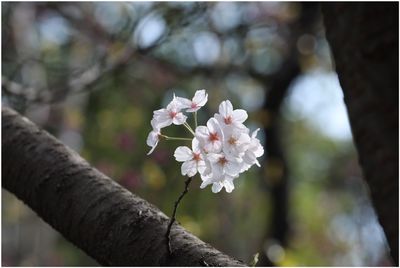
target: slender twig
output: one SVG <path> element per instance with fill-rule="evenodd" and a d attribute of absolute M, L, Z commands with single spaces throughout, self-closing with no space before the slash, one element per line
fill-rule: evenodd
<path fill-rule="evenodd" d="M 187 122 L 184 122 L 183 124 L 189 131 L 190 133 L 191 131 L 192 135 L 196 136 L 195 135 L 195 132 L 194 131 Z"/>
<path fill-rule="evenodd" d="M 195 128 L 197 128 L 198 124 L 197 117 L 197 111 L 194 112 Z"/>
<path fill-rule="evenodd" d="M 187 138 L 177 137 L 173 137 L 160 134 L 160 136 L 166 139 L 167 140 L 181 140 L 188 141 L 192 141 L 192 138 Z"/>
<path fill-rule="evenodd" d="M 167 248 L 169 255 L 173 254 L 172 253 L 172 251 L 170 241 L 170 234 L 171 228 L 176 219 L 176 213 L 180 202 L 184 196 L 188 191 L 189 185 L 192 180 L 193 177 L 188 177 L 185 181 L 185 186 L 184 191 L 180 194 L 179 198 L 175 201 L 173 212 L 168 225 L 166 234 Z"/>

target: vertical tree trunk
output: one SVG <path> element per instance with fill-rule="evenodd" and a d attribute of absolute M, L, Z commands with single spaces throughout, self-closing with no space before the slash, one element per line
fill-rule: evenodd
<path fill-rule="evenodd" d="M 398 66 L 398 3 L 331 3 L 322 5 L 327 38 L 331 46 L 340 82 L 343 90 L 353 135 L 364 177 L 369 187 L 372 200 L 380 222 L 384 230 L 390 249 L 393 260 L 398 266 L 398 243 L 399 235 L 398 230 L 399 222 L 398 191 L 399 187 L 398 166 L 399 161 L 398 154 L 398 119 L 398 101 L 399 97 L 398 78 L 399 71 Z"/>

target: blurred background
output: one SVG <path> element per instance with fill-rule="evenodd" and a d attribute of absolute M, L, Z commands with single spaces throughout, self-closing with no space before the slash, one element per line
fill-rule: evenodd
<path fill-rule="evenodd" d="M 201 191 L 199 177 L 194 180 L 178 211 L 178 221 L 192 233 L 222 251 L 248 263 L 259 252 L 259 265 L 294 266 L 389 266 L 386 241 L 368 197 L 368 190 L 362 179 L 341 90 L 325 35 L 319 7 L 315 3 L 233 2 L 170 2 L 16 3 L 2 2 L 2 105 L 13 107 L 75 150 L 98 169 L 135 193 L 159 207 L 166 215 L 171 215 L 174 202 L 184 188 L 184 179 L 180 174 L 179 164 L 171 157 L 178 142 L 162 142 L 151 156 L 145 156 L 149 149 L 146 143 L 153 111 L 167 104 L 174 94 L 191 98 L 197 89 L 207 88 L 210 102 L 199 113 L 199 123 L 203 123 L 216 112 L 221 101 L 229 98 L 236 108 L 246 109 L 250 115 L 246 125 L 251 129 L 261 128 L 259 135 L 266 149 L 261 168 L 253 167 L 234 182 L 236 189 L 230 194 L 223 192 L 214 195 L 209 188 Z M 97 266 L 96 262 L 67 241 L 11 194 L 2 190 L 2 266 Z M 165 130 L 172 136 L 181 132 L 181 127 L 174 126 Z"/>

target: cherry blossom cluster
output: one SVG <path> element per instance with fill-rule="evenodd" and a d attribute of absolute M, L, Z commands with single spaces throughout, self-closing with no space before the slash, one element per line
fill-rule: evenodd
<path fill-rule="evenodd" d="M 242 172 L 246 171 L 255 164 L 260 167 L 257 158 L 263 155 L 264 150 L 257 136 L 259 129 L 255 130 L 250 135 L 250 130 L 243 124 L 248 117 L 247 111 L 240 109 L 234 109 L 230 101 L 225 99 L 219 106 L 219 112 L 207 121 L 206 126 L 197 126 L 197 111 L 207 103 L 208 95 L 204 89 L 202 90 L 197 90 L 192 100 L 174 96 L 172 101 L 164 108 L 154 111 L 151 123 L 153 129 L 148 136 L 147 143 L 152 148 L 148 154 L 152 153 L 161 139 L 174 140 L 191 140 L 191 148 L 184 146 L 179 146 L 175 151 L 174 156 L 177 161 L 182 162 L 181 171 L 182 175 L 192 177 L 198 173 L 202 180 L 201 189 L 212 184 L 212 192 L 217 193 L 224 187 L 229 194 L 234 188 L 234 181 Z M 178 125 L 182 125 L 188 129 L 194 138 L 181 138 L 171 137 L 161 134 L 161 129 L 173 124 Z M 184 112 L 194 114 L 196 129 L 194 131 L 186 121 L 187 117 Z"/>

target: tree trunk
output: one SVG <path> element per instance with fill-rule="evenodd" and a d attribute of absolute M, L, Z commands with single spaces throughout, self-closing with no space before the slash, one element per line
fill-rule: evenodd
<path fill-rule="evenodd" d="M 398 3 L 331 3 L 322 5 L 327 38 L 331 46 L 344 96 L 349 116 L 354 139 L 365 180 L 369 186 L 371 197 L 379 219 L 387 238 L 393 260 L 398 266 L 398 243 L 399 235 L 398 230 L 399 222 L 398 191 L 399 187 L 398 166 L 399 161 L 398 154 L 398 119 L 398 75 L 399 71 L 398 66 Z"/>
<path fill-rule="evenodd" d="M 128 191 L 112 180 L 92 167 L 76 153 L 65 146 L 48 133 L 40 129 L 27 119 L 8 108 L 2 108 L 2 168 L 3 187 L 14 194 L 23 201 L 48 223 L 78 247 L 103 265 L 116 266 L 219 266 L 241 266 L 245 264 L 220 252 L 188 232 L 178 224 L 174 224 L 171 230 L 171 239 L 172 255 L 168 256 L 165 234 L 169 219 L 159 209 Z"/>

